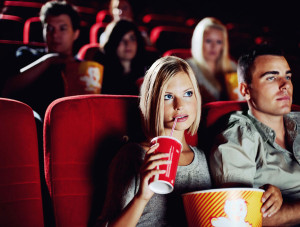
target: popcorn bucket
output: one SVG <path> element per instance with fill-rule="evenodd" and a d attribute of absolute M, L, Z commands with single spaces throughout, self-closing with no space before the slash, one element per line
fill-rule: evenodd
<path fill-rule="evenodd" d="M 189 227 L 262 227 L 262 217 L 261 208 L 262 204 L 261 200 L 264 190 L 251 188 L 225 188 L 223 189 L 216 189 L 199 191 L 183 194 L 182 197 L 188 224 Z"/>
<path fill-rule="evenodd" d="M 225 81 L 228 97 L 231 100 L 243 100 L 243 98 L 240 93 L 238 87 L 238 81 L 237 72 L 233 72 L 229 73 L 226 73 L 225 76 Z"/>
<path fill-rule="evenodd" d="M 104 67 L 97 62 L 91 61 L 84 61 L 80 62 L 76 62 L 67 64 L 65 69 L 62 74 L 64 81 L 65 96 L 77 95 L 88 94 L 100 94 L 101 92 L 103 77 L 103 71 Z"/>

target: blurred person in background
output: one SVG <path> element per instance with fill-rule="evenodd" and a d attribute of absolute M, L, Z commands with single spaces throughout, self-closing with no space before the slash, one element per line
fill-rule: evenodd
<path fill-rule="evenodd" d="M 46 44 L 46 48 L 39 49 L 35 49 L 25 46 L 18 49 L 16 53 L 16 66 L 14 75 L 8 79 L 4 87 L 3 92 L 3 97 L 10 97 L 24 102 L 30 106 L 43 118 L 46 109 L 53 100 L 64 96 L 64 82 L 61 73 L 66 64 L 72 63 L 79 60 L 74 58 L 73 51 L 73 44 L 78 37 L 80 32 L 80 18 L 78 13 L 71 5 L 64 1 L 49 1 L 42 6 L 40 13 L 40 17 L 43 27 L 43 34 Z"/>
<path fill-rule="evenodd" d="M 113 19 L 113 21 L 124 20 L 134 21 L 134 16 L 131 4 L 128 0 L 111 0 L 109 6 L 109 11 Z"/>
<path fill-rule="evenodd" d="M 236 63 L 231 60 L 229 53 L 228 33 L 226 28 L 218 19 L 211 17 L 206 17 L 199 22 L 195 28 L 192 36 L 191 49 L 192 57 L 187 60 L 195 74 L 200 87 L 203 99 L 203 104 L 211 101 L 226 100 L 230 99 L 227 88 L 230 79 L 226 79 L 226 74 L 234 72 L 233 74 L 236 84 L 236 95 L 238 96 L 236 68 Z"/>
<path fill-rule="evenodd" d="M 144 41 L 136 25 L 132 22 L 125 20 L 121 20 L 113 22 L 113 26 L 106 28 L 107 38 L 103 44 L 102 51 L 104 55 L 104 61 L 101 52 L 99 58 L 96 54 L 93 60 L 104 64 L 104 73 L 102 93 L 107 94 L 116 94 L 139 95 L 139 87 L 136 81 L 141 77 L 143 77 L 148 65 L 153 64 L 148 61 L 146 54 Z"/>
<path fill-rule="evenodd" d="M 115 23 L 116 22 L 120 20 L 127 20 L 132 22 L 134 21 L 133 12 L 130 2 L 127 0 L 112 0 L 109 2 L 109 6 L 108 10 L 110 14 L 111 18 L 112 21 L 107 25 L 108 30 L 111 30 Z M 99 41 L 100 45 L 106 41 L 107 39 L 107 35 L 105 30 L 103 33 L 101 33 Z"/>
<path fill-rule="evenodd" d="M 146 45 L 151 46 L 151 44 L 148 32 L 147 32 L 146 28 L 139 26 L 135 19 L 132 6 L 129 0 L 111 0 L 109 4 L 109 12 L 111 16 L 112 20 L 113 21 L 106 26 L 109 27 L 113 27 L 115 22 L 121 20 L 127 20 L 136 23 L 141 33 L 142 37 L 144 38 L 145 42 Z M 104 43 L 107 38 L 106 31 L 104 31 L 100 36 L 99 42 L 100 44 Z M 113 28 L 108 28 L 108 30 L 109 30 Z"/>

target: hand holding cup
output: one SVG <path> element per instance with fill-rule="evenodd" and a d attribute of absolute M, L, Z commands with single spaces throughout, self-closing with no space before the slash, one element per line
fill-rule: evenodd
<path fill-rule="evenodd" d="M 157 169 L 157 166 L 162 165 L 166 165 L 170 163 L 170 161 L 166 160 L 169 156 L 169 154 L 163 153 L 155 153 L 155 150 L 159 147 L 158 143 L 152 145 L 146 153 L 145 156 L 143 164 L 141 167 L 140 172 L 140 187 L 137 196 L 144 199 L 148 201 L 152 197 L 154 193 L 149 187 L 149 181 L 154 175 L 159 174 L 163 174 L 166 172 L 165 170 Z"/>

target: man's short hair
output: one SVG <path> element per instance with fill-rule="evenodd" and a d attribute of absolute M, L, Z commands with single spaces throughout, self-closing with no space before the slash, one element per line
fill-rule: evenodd
<path fill-rule="evenodd" d="M 265 43 L 256 46 L 252 48 L 246 53 L 242 54 L 239 59 L 238 62 L 237 70 L 239 83 L 243 82 L 247 84 L 251 84 L 252 80 L 252 71 L 255 59 L 259 56 L 266 55 L 284 56 L 284 52 L 279 48 L 270 44 Z"/>
<path fill-rule="evenodd" d="M 74 31 L 80 28 L 80 17 L 78 13 L 73 6 L 65 1 L 49 1 L 43 5 L 40 11 L 40 18 L 43 25 L 45 24 L 48 17 L 51 16 L 59 16 L 63 14 L 65 14 L 69 16 L 72 23 L 72 27 Z"/>

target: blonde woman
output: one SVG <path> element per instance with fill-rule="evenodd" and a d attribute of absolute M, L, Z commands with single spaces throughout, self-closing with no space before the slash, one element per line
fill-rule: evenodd
<path fill-rule="evenodd" d="M 158 59 L 150 68 L 146 74 L 144 82 L 141 88 L 140 99 L 140 107 L 144 121 L 145 134 L 148 139 L 144 142 L 139 144 L 135 143 L 128 144 L 120 150 L 111 164 L 109 179 L 105 204 L 97 226 L 187 226 L 181 195 L 182 193 L 211 188 L 211 182 L 206 159 L 204 153 L 197 148 L 189 146 L 185 139 L 184 133 L 186 129 L 192 134 L 196 134 L 200 120 L 201 106 L 201 98 L 195 77 L 189 65 L 183 60 L 179 58 L 170 56 Z M 167 164 L 165 160 L 160 160 L 166 154 L 153 154 L 159 145 L 150 146 L 149 141 L 154 137 L 162 135 L 170 135 L 175 117 L 180 117 L 177 122 L 173 135 L 177 139 L 184 145 L 180 156 L 174 189 L 170 194 L 155 194 L 149 187 L 149 180 L 153 175 L 162 173 L 162 170 L 156 170 L 155 167 L 163 164 Z"/>
<path fill-rule="evenodd" d="M 183 204 L 181 196 L 184 193 L 211 188 L 211 180 L 206 159 L 204 152 L 187 144 L 184 134 L 186 129 L 192 135 L 196 133 L 200 122 L 201 108 L 201 97 L 194 74 L 185 60 L 172 56 L 159 58 L 150 68 L 146 74 L 140 93 L 140 107 L 143 118 L 143 124 L 147 140 L 141 143 L 129 143 L 120 150 L 110 165 L 110 173 L 108 177 L 108 184 L 104 207 L 98 221 L 97 226 L 132 227 L 137 226 L 141 227 L 182 226 L 187 226 Z M 181 117 L 177 121 L 173 136 L 182 143 L 183 147 L 180 155 L 174 188 L 170 194 L 155 194 L 149 187 L 149 179 L 156 174 L 164 172 L 155 168 L 159 165 L 167 164 L 168 161 L 160 160 L 167 154 L 154 154 L 159 144 L 150 146 L 150 140 L 154 137 L 164 135 L 170 135 L 174 121 L 176 117 Z M 264 204 L 262 208 L 267 215 L 275 199 L 281 196 L 280 191 L 269 184 L 263 196 Z M 274 191 L 279 192 L 274 195 Z"/>
<path fill-rule="evenodd" d="M 206 17 L 199 22 L 193 33 L 191 47 L 192 57 L 187 60 L 194 72 L 201 90 L 203 103 L 220 100 L 229 100 L 226 88 L 225 74 L 229 72 L 236 72 L 236 63 L 230 59 L 229 50 L 228 35 L 226 27 L 217 19 L 212 17 Z"/>

